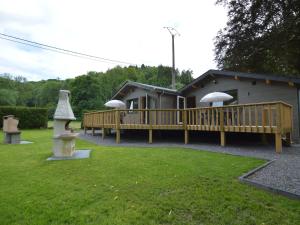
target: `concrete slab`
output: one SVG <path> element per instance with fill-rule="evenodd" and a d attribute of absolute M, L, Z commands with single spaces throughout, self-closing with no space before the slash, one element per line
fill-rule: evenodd
<path fill-rule="evenodd" d="M 19 142 L 21 143 L 19 144 L 32 144 L 34 142 L 23 140 Z"/>
<path fill-rule="evenodd" d="M 47 161 L 62 160 L 68 160 L 81 159 L 90 158 L 90 154 L 91 150 L 85 149 L 83 150 L 76 150 L 74 154 L 72 155 L 74 156 L 68 157 L 54 157 L 54 156 L 47 158 Z"/>

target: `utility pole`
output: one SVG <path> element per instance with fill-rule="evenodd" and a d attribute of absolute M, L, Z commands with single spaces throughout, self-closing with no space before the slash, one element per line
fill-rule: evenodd
<path fill-rule="evenodd" d="M 180 36 L 179 32 L 174 28 L 172 27 L 163 27 L 168 30 L 171 35 L 172 39 L 172 86 L 171 84 L 172 89 L 176 89 L 175 84 L 176 83 L 175 79 L 176 75 L 175 64 L 175 45 L 174 40 L 176 35 Z"/>

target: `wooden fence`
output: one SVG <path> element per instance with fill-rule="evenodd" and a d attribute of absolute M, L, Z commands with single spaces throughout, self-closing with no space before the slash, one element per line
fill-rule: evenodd
<path fill-rule="evenodd" d="M 225 132 L 240 132 L 270 134 L 275 134 L 276 151 L 281 153 L 282 145 L 282 139 L 284 136 L 288 143 L 291 141 L 292 124 L 292 106 L 282 102 L 269 102 L 267 103 L 262 103 L 224 106 L 220 107 L 208 107 L 181 109 L 137 109 L 133 110 L 125 109 L 119 109 L 93 112 L 85 113 L 83 123 L 84 128 L 93 130 L 99 128 L 103 129 L 102 135 L 105 135 L 105 129 L 110 128 L 116 130 L 116 142 L 120 143 L 120 129 L 144 129 L 149 130 L 149 142 L 152 143 L 152 130 L 185 130 L 185 143 L 188 143 L 189 130 L 204 131 L 217 131 L 221 133 L 221 145 L 225 146 Z"/>

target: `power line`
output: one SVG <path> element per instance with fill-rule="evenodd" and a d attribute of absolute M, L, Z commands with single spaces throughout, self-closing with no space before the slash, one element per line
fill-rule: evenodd
<path fill-rule="evenodd" d="M 103 60 L 102 60 L 91 58 L 85 57 L 80 55 L 70 54 L 72 53 L 63 52 L 56 50 L 48 48 L 42 47 L 43 46 L 38 46 L 27 43 L 22 42 L 20 41 L 9 39 L 4 37 L 0 37 L 0 39 L 1 39 L 17 43 L 25 45 L 34 47 L 46 50 L 52 51 L 54 52 L 63 54 L 76 57 L 82 58 L 90 60 L 98 61 L 107 63 L 111 63 Z"/>
<path fill-rule="evenodd" d="M 18 43 L 25 45 L 55 52 L 59 53 L 87 59 L 89 59 L 104 62 L 116 63 L 132 65 L 136 65 L 136 64 L 124 61 L 110 59 L 108 58 L 100 57 L 79 52 L 65 49 L 49 45 L 36 42 L 28 40 L 14 36 L 5 34 L 4 33 L 0 33 L 0 39 L 2 39 Z"/>

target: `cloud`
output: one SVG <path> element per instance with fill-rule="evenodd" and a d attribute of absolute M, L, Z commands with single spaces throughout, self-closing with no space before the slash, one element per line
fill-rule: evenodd
<path fill-rule="evenodd" d="M 147 1 L 135 0 L 123 1 L 119 0 L 85 1 L 60 1 L 56 0 L 48 1 L 29 0 L 25 1 L 10 1 L 0 0 L 0 32 L 22 37 L 31 40 L 93 55 L 141 64 L 152 65 L 171 65 L 171 38 L 169 34 L 163 27 L 168 26 L 175 26 L 181 35 L 175 39 L 176 66 L 180 69 L 193 69 L 195 77 L 216 66 L 213 60 L 213 39 L 216 35 L 218 30 L 225 26 L 226 20 L 226 14 L 225 9 L 214 5 L 214 1 L 199 1 L 195 0 L 179 1 L 170 0 L 162 1 Z M 35 80 L 59 77 L 63 79 L 76 76 L 91 71 L 103 71 L 116 65 L 73 57 L 23 46 L 0 39 L 0 73 L 7 72 L 20 75 L 24 75 L 29 79 Z"/>

